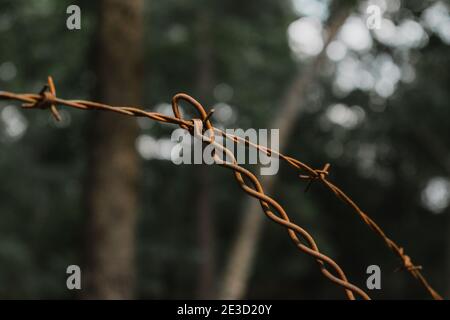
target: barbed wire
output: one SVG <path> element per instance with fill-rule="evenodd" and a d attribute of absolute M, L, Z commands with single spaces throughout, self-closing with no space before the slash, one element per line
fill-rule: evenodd
<path fill-rule="evenodd" d="M 137 107 L 127 106 L 116 106 L 83 100 L 67 100 L 56 97 L 56 89 L 52 78 L 48 76 L 48 82 L 39 94 L 17 94 L 9 92 L 0 92 L 0 100 L 13 100 L 22 102 L 22 107 L 28 109 L 49 109 L 56 120 L 60 121 L 61 117 L 56 106 L 63 106 L 85 110 L 103 110 L 136 117 L 147 117 L 158 122 L 175 124 L 188 131 L 192 135 L 207 144 L 213 145 L 214 149 L 224 152 L 231 161 L 224 161 L 214 152 L 213 157 L 216 164 L 232 170 L 239 185 L 245 192 L 259 201 L 263 211 L 272 221 L 287 228 L 289 236 L 299 250 L 314 258 L 324 276 L 344 289 L 348 299 L 354 300 L 356 295 L 363 299 L 369 300 L 370 298 L 362 289 L 349 282 L 344 272 L 336 262 L 325 254 L 321 253 L 313 237 L 304 229 L 291 221 L 283 207 L 275 200 L 266 194 L 258 178 L 251 172 L 238 164 L 233 153 L 215 140 L 216 134 L 230 140 L 256 149 L 270 156 L 276 155 L 301 174 L 298 178 L 309 181 L 306 191 L 314 181 L 319 181 L 337 197 L 353 209 L 366 225 L 380 237 L 394 254 L 398 256 L 402 264 L 400 268 L 407 271 L 422 284 L 433 299 L 439 300 L 443 299 L 431 286 L 421 272 L 422 267 L 414 265 L 410 257 L 405 253 L 403 248 L 390 239 L 384 232 L 354 201 L 339 188 L 327 179 L 331 165 L 326 163 L 323 169 L 314 169 L 300 161 L 264 146 L 256 144 L 245 138 L 230 134 L 212 126 L 211 119 L 214 109 L 207 113 L 201 104 L 189 95 L 182 93 L 176 94 L 172 99 L 172 107 L 175 117 L 143 110 Z M 185 120 L 182 116 L 178 105 L 181 100 L 189 103 L 197 110 L 199 118 Z M 334 272 L 329 271 L 327 267 L 331 268 Z"/>

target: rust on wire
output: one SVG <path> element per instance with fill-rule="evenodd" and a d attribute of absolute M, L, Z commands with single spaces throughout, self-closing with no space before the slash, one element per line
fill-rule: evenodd
<path fill-rule="evenodd" d="M 207 144 L 213 145 L 215 149 L 223 151 L 231 161 L 223 161 L 215 152 L 213 156 L 216 164 L 229 169 L 233 171 L 235 178 L 243 191 L 259 201 L 264 212 L 271 220 L 287 229 L 289 236 L 298 249 L 315 259 L 323 275 L 330 280 L 343 288 L 348 299 L 355 300 L 355 295 L 363 299 L 370 300 L 369 296 L 360 288 L 349 282 L 344 272 L 336 262 L 325 254 L 321 253 L 313 237 L 304 229 L 291 221 L 283 207 L 275 200 L 266 194 L 258 178 L 250 171 L 238 165 L 233 153 L 215 140 L 215 135 L 220 136 L 256 149 L 270 156 L 276 155 L 296 170 L 300 178 L 309 181 L 305 193 L 314 181 L 319 181 L 337 197 L 349 206 L 371 230 L 377 234 L 402 262 L 398 270 L 405 270 L 418 280 L 421 284 L 434 299 L 439 300 L 443 299 L 431 286 L 421 272 L 422 267 L 414 265 L 410 257 L 405 253 L 403 248 L 390 239 L 378 225 L 347 195 L 339 188 L 327 179 L 329 172 L 330 164 L 326 164 L 322 169 L 314 169 L 302 162 L 279 152 L 254 143 L 245 138 L 230 134 L 212 126 L 211 119 L 214 110 L 206 112 L 202 105 L 189 95 L 182 93 L 175 95 L 172 100 L 172 106 L 174 117 L 155 112 L 148 112 L 136 107 L 120 106 L 115 106 L 83 100 L 65 100 L 56 97 L 56 90 L 52 78 L 48 76 L 48 83 L 39 94 L 16 94 L 9 92 L 0 92 L 0 100 L 14 100 L 22 102 L 22 108 L 32 108 L 49 109 L 56 120 L 62 120 L 56 106 L 63 106 L 85 110 L 99 110 L 115 112 L 120 114 L 137 117 L 147 117 L 158 122 L 175 124 L 188 131 L 195 137 Z M 183 119 L 179 109 L 179 103 L 183 99 L 196 109 L 199 117 L 189 120 Z M 204 135 L 207 130 L 208 135 Z"/>

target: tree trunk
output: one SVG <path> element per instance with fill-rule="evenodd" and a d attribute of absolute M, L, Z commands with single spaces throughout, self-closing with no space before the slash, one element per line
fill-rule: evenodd
<path fill-rule="evenodd" d="M 253 198 L 249 198 L 244 205 L 244 215 L 236 238 L 230 251 L 230 255 L 226 264 L 221 287 L 219 293 L 219 299 L 240 299 L 245 295 L 253 264 L 253 262 L 261 232 L 264 219 L 264 215 L 259 202 Z M 315 81 L 322 65 L 325 60 L 325 51 L 326 47 L 335 37 L 340 28 L 348 17 L 350 10 L 347 8 L 336 11 L 330 21 L 327 31 L 327 38 L 325 42 L 324 49 L 302 72 L 297 75 L 287 89 L 278 112 L 269 127 L 279 129 L 279 150 L 282 152 L 285 148 L 294 126 L 303 108 L 307 93 Z M 276 181 L 276 175 L 270 176 L 262 176 L 261 181 L 266 193 L 271 194 Z"/>
<path fill-rule="evenodd" d="M 138 129 L 135 119 L 120 115 L 100 112 L 94 116 L 91 124 L 87 182 L 85 198 L 87 217 L 86 269 L 84 273 L 86 277 L 84 297 L 99 299 L 127 299 L 133 297 L 135 270 L 135 225 L 137 209 L 137 184 L 139 172 L 139 160 L 135 146 Z M 137 105 L 141 103 L 142 20 L 143 2 L 139 0 L 102 0 L 100 4 L 97 72 L 99 100 L 113 105 Z"/>

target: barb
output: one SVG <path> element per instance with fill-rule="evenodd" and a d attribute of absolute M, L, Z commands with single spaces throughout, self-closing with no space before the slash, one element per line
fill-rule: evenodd
<path fill-rule="evenodd" d="M 174 96 L 172 100 L 172 106 L 175 117 L 168 116 L 155 112 L 148 112 L 136 107 L 122 106 L 115 106 L 84 100 L 65 100 L 56 97 L 56 90 L 52 78 L 49 76 L 47 86 L 38 94 L 16 94 L 9 92 L 0 92 L 0 100 L 13 100 L 22 102 L 22 108 L 32 108 L 49 109 L 56 120 L 61 120 L 56 105 L 85 110 L 98 110 L 114 112 L 125 115 L 139 117 L 147 117 L 158 122 L 175 124 L 186 130 L 206 144 L 212 144 L 216 149 L 222 150 L 232 161 L 224 161 L 214 154 L 215 163 L 221 166 L 232 170 L 239 185 L 245 192 L 259 201 L 264 212 L 272 221 L 287 228 L 289 236 L 299 250 L 314 258 L 317 262 L 323 275 L 343 288 L 349 299 L 355 299 L 355 294 L 364 299 L 370 299 L 368 295 L 360 288 L 349 282 L 344 272 L 334 260 L 319 251 L 319 249 L 312 236 L 304 229 L 292 222 L 282 206 L 272 198 L 264 193 L 263 187 L 255 175 L 246 169 L 238 165 L 233 153 L 214 140 L 216 134 L 237 143 L 241 143 L 265 153 L 269 156 L 276 155 L 298 172 L 303 172 L 298 176 L 309 181 L 305 190 L 306 192 L 314 181 L 319 181 L 352 209 L 371 230 L 375 232 L 398 257 L 402 264 L 400 268 L 409 272 L 417 279 L 434 299 L 439 300 L 443 299 L 431 286 L 420 271 L 422 267 L 413 265 L 410 257 L 404 253 L 404 249 L 391 240 L 377 224 L 348 196 L 339 188 L 327 179 L 329 172 L 330 165 L 326 164 L 322 169 L 314 169 L 302 162 L 279 152 L 254 143 L 245 138 L 229 134 L 212 126 L 210 119 L 214 111 L 206 112 L 202 105 L 189 95 L 181 93 Z M 183 119 L 179 110 L 179 100 L 184 100 L 194 107 L 200 117 L 189 120 Z M 206 129 L 209 133 L 208 137 L 204 135 Z"/>

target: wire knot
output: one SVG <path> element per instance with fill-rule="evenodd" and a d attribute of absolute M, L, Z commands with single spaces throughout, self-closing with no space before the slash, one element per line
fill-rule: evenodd
<path fill-rule="evenodd" d="M 23 108 L 32 108 L 47 109 L 49 108 L 53 116 L 57 121 L 61 121 L 61 117 L 56 107 L 56 91 L 54 83 L 52 77 L 48 76 L 48 82 L 39 93 L 39 98 L 36 98 L 36 101 L 32 103 L 27 103 L 22 105 Z"/>
<path fill-rule="evenodd" d="M 300 178 L 303 179 L 309 180 L 309 182 L 307 186 L 306 187 L 304 192 L 307 192 L 310 188 L 312 184 L 315 180 L 322 180 L 326 178 L 327 175 L 328 177 L 330 165 L 328 162 L 323 168 L 324 169 L 315 169 L 312 174 L 304 175 L 299 175 Z"/>
<path fill-rule="evenodd" d="M 418 270 L 422 270 L 422 266 L 417 266 L 413 264 L 411 259 L 408 255 L 404 254 L 404 249 L 402 248 L 400 248 L 400 252 L 403 265 L 398 268 L 397 269 L 396 271 L 406 270 L 412 272 L 410 271 Z"/>

